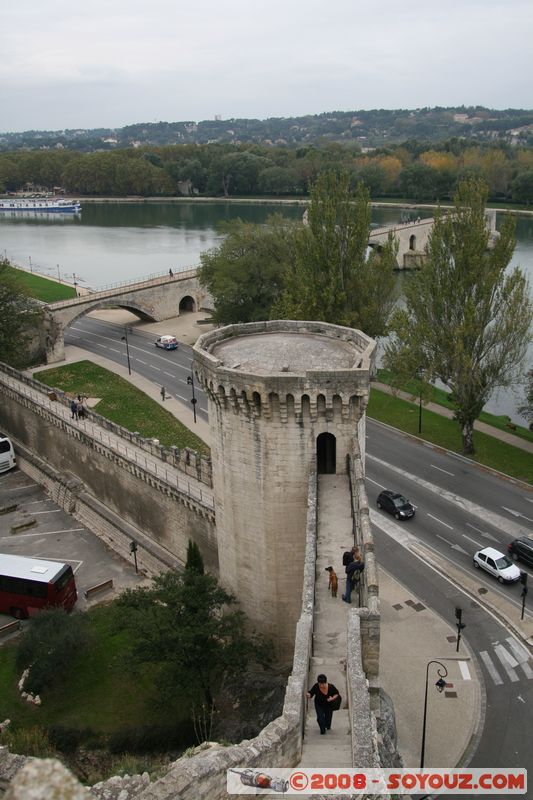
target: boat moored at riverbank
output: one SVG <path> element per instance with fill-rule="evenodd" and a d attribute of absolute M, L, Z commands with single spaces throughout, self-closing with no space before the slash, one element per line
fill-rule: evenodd
<path fill-rule="evenodd" d="M 45 213 L 81 213 L 81 206 L 78 200 L 69 200 L 62 198 L 5 198 L 0 200 L 0 212 L 10 212 L 17 213 L 22 212 Z"/>

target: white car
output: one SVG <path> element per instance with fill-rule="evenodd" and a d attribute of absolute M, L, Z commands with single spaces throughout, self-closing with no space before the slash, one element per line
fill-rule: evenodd
<path fill-rule="evenodd" d="M 520 569 L 511 561 L 509 557 L 492 547 L 488 547 L 476 552 L 473 557 L 474 567 L 484 569 L 496 578 L 500 583 L 509 582 L 515 582 L 520 580 Z"/>

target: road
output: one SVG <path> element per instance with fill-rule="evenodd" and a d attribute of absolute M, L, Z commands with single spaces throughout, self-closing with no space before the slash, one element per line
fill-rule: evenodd
<path fill-rule="evenodd" d="M 454 607 L 461 606 L 465 611 L 466 628 L 463 635 L 476 655 L 486 689 L 486 717 L 471 765 L 485 767 L 528 767 L 533 775 L 533 749 L 530 745 L 533 728 L 530 711 L 533 699 L 533 672 L 530 652 L 483 606 L 482 597 L 475 603 L 457 587 L 417 558 L 401 544 L 401 530 L 416 537 L 434 552 L 471 576 L 473 572 L 472 554 L 477 550 L 490 545 L 505 552 L 510 541 L 518 536 L 533 533 L 533 489 L 485 470 L 468 460 L 418 441 L 384 425 L 367 419 L 366 470 L 369 505 L 374 510 L 377 495 L 382 488 L 392 488 L 405 494 L 416 507 L 416 516 L 401 524 L 382 512 L 371 511 L 379 563 L 431 608 L 454 625 Z M 163 351 L 154 347 L 155 336 L 144 332 L 134 332 L 128 338 L 132 370 L 159 385 L 163 383 L 169 392 L 186 403 L 190 402 L 190 387 L 186 384 L 190 371 L 191 348 L 181 344 L 177 351 Z M 87 317 L 77 321 L 67 332 L 65 341 L 125 365 L 126 356 L 123 327 Z M 486 586 L 502 594 L 513 602 L 519 617 L 521 607 L 520 584 L 500 587 L 492 577 L 478 571 L 476 575 L 481 589 Z M 196 387 L 197 412 L 207 420 L 207 401 L 200 387 Z M 533 571 L 522 566 L 533 584 Z"/>

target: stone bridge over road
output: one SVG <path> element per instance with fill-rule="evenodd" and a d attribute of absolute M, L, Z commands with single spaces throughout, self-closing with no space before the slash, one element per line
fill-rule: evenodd
<path fill-rule="evenodd" d="M 197 268 L 171 275 L 167 274 L 146 280 L 129 282 L 74 298 L 49 304 L 45 307 L 46 329 L 46 357 L 48 364 L 64 360 L 64 332 L 76 319 L 98 309 L 117 307 L 126 309 L 141 319 L 148 321 L 159 321 L 176 317 L 185 312 L 212 308 L 212 300 L 208 292 L 202 289 L 197 278 Z"/>

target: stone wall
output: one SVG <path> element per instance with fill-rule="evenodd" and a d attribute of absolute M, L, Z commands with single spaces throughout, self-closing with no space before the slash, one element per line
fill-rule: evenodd
<path fill-rule="evenodd" d="M 182 449 L 175 447 L 166 448 L 152 439 L 142 437 L 137 433 L 122 427 L 92 410 L 86 408 L 85 412 L 88 419 L 95 422 L 101 428 L 109 431 L 123 439 L 126 446 L 128 442 L 165 464 L 168 464 L 210 487 L 212 486 L 212 477 L 211 458 L 189 448 Z M 30 389 L 36 400 L 53 410 L 53 406 L 48 401 L 52 393 L 55 397 L 55 402 L 69 409 L 71 400 L 62 390 L 50 387 L 1 362 L 0 363 L 0 393 L 3 385 L 10 386 L 9 377 L 21 382 Z"/>
<path fill-rule="evenodd" d="M 81 498 L 81 487 L 77 492 L 75 507 L 81 521 L 97 531 L 107 531 L 104 535 L 111 546 L 116 545 L 119 552 L 124 553 L 124 545 L 128 536 L 140 540 L 145 536 L 161 551 L 167 551 L 167 563 L 172 560 L 185 564 L 188 539 L 195 541 L 200 547 L 207 569 L 218 573 L 218 555 L 214 510 L 187 492 L 187 479 L 183 479 L 183 488 L 174 485 L 172 477 L 166 475 L 164 462 L 160 462 L 156 476 L 129 455 L 125 440 L 124 453 L 120 455 L 102 441 L 95 438 L 77 423 L 66 419 L 54 412 L 55 402 L 43 397 L 43 392 L 28 396 L 17 389 L 16 381 L 9 381 L 4 371 L 0 371 L 0 425 L 14 440 L 16 449 L 25 448 L 59 473 L 74 476 L 83 486 L 86 494 Z M 118 519 L 127 534 L 111 535 Z"/>
<path fill-rule="evenodd" d="M 97 784 L 86 791 L 57 761 L 29 759 L 9 753 L 6 748 L 0 748 L 0 785 L 11 782 L 5 800 L 26 800 L 30 797 L 47 800 L 58 790 L 62 800 L 75 800 L 92 797 L 101 800 L 227 800 L 230 796 L 226 793 L 226 773 L 229 768 L 248 768 L 269 766 L 284 767 L 296 766 L 301 756 L 306 704 L 307 679 L 312 646 L 317 524 L 316 515 L 317 493 L 317 472 L 311 472 L 308 484 L 306 539 L 301 614 L 297 625 L 292 670 L 287 686 L 282 714 L 263 729 L 255 738 L 227 747 L 214 745 L 190 757 L 185 756 L 175 761 L 163 777 L 150 784 L 147 775 L 118 777 Z"/>
<path fill-rule="evenodd" d="M 374 550 L 374 544 L 364 478 L 364 465 L 361 457 L 358 439 L 354 436 L 352 444 L 352 451 L 349 457 L 349 472 L 355 541 L 361 548 L 364 554 L 365 568 L 363 574 L 360 620 L 360 624 L 363 647 L 362 656 L 364 671 L 371 682 L 377 679 L 379 672 L 380 629 L 379 587 L 377 565 Z"/>

